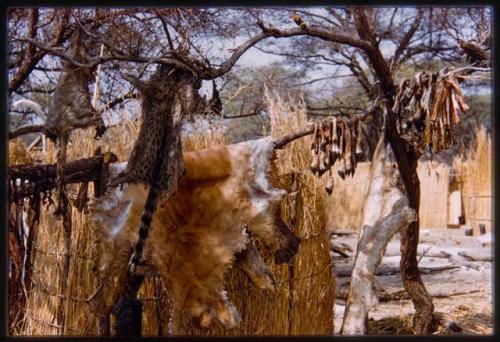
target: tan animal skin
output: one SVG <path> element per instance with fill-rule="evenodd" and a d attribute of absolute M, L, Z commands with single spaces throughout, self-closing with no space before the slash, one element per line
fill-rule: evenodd
<path fill-rule="evenodd" d="M 210 325 L 215 318 L 227 328 L 234 328 L 240 321 L 238 312 L 228 299 L 224 287 L 224 275 L 235 263 L 235 254 L 248 255 L 254 259 L 241 261 L 250 277 L 261 270 L 262 279 L 256 281 L 262 288 L 273 288 L 272 277 L 259 258 L 255 259 L 255 253 L 240 253 L 254 240 L 265 252 L 274 254 L 277 262 L 286 262 L 297 252 L 299 240 L 280 218 L 280 203 L 287 193 L 283 190 L 274 188 L 268 178 L 274 154 L 274 141 L 269 137 L 237 144 L 184 153 L 185 172 L 178 189 L 170 198 L 162 200 L 153 218 L 151 231 L 144 248 L 144 259 L 155 266 L 167 283 L 174 302 L 174 309 L 171 330 L 172 334 L 186 334 L 193 321 L 204 327 Z M 90 301 L 91 308 L 98 313 L 108 312 L 116 300 L 127 270 L 127 265 L 132 247 L 137 238 L 137 228 L 147 194 L 147 188 L 141 185 L 133 184 L 108 189 L 107 193 L 92 204 L 91 209 L 100 234 L 99 244 L 100 254 L 98 269 L 101 285 Z M 115 175 L 125 168 L 125 163 L 112 165 L 111 172 Z M 254 267 L 247 265 L 258 262 Z"/>

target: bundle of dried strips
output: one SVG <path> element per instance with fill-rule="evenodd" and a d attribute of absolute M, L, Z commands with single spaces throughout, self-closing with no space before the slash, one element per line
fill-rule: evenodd
<path fill-rule="evenodd" d="M 460 123 L 459 111 L 465 112 L 469 109 L 464 100 L 459 84 L 459 75 L 444 68 L 441 72 L 430 74 L 424 71 L 417 74 L 413 80 L 403 79 L 400 83 L 392 110 L 397 115 L 399 131 L 410 141 L 423 150 L 428 146 L 435 152 L 451 147 L 455 142 L 453 135 L 453 128 Z"/>
<path fill-rule="evenodd" d="M 333 175 L 331 169 L 338 160 L 340 164 L 338 172 L 339 176 L 343 179 L 347 176 L 354 175 L 358 159 L 363 156 L 363 151 L 361 147 L 360 125 L 360 121 L 358 117 L 353 120 L 346 120 L 339 118 L 332 117 L 321 121 L 317 121 L 314 125 L 313 142 L 311 146 L 312 156 L 312 160 L 310 166 L 311 171 L 319 177 L 328 172 L 328 179 L 325 188 L 328 194 L 332 193 L 334 185 Z"/>
<path fill-rule="evenodd" d="M 438 80 L 434 98 L 432 102 L 432 109 L 426 123 L 426 130 L 423 143 L 425 147 L 431 144 L 433 151 L 439 151 L 448 148 L 454 144 L 455 140 L 453 136 L 453 128 L 460 123 L 459 111 L 466 112 L 469 108 L 465 102 L 459 85 L 456 77 L 452 74 L 446 74 Z"/>

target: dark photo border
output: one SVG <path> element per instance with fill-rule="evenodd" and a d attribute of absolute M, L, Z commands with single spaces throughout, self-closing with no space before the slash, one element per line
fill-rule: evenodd
<path fill-rule="evenodd" d="M 80 340 L 99 341 L 105 339 L 100 337 L 7 337 L 7 286 L 8 274 L 7 255 L 8 251 L 7 208 L 8 119 L 7 102 L 8 102 L 7 51 L 6 45 L 7 25 L 6 15 L 8 7 L 88 6 L 94 7 L 101 6 L 125 7 L 166 6 L 172 7 L 181 6 L 198 6 L 202 7 L 213 6 L 253 6 L 270 5 L 277 6 L 362 5 L 370 5 L 374 6 L 385 5 L 405 5 L 409 6 L 434 5 L 457 6 L 461 5 L 482 6 L 492 6 L 494 13 L 493 17 L 494 41 L 492 52 L 493 56 L 497 56 L 496 51 L 499 45 L 500 27 L 500 19 L 499 6 L 493 1 L 483 1 L 479 2 L 471 1 L 440 2 L 434 1 L 337 1 L 333 2 L 323 1 L 284 1 L 280 0 L 272 1 L 209 1 L 150 1 L 139 2 L 119 1 L 8 1 L 0 6 L 0 33 L 2 46 L 0 50 L 3 75 L 1 82 L 2 95 L 0 102 L 0 142 L 0 225 L 1 229 L 0 240 L 0 293 L 0 340 L 50 341 L 55 340 Z M 496 292 L 499 287 L 498 279 L 500 274 L 499 267 L 499 249 L 495 247 L 498 242 L 495 234 L 493 234 L 495 240 L 493 248 L 494 257 L 493 294 L 494 307 L 493 312 L 493 335 L 489 336 L 364 336 L 357 337 L 339 336 L 310 337 L 306 336 L 294 337 L 181 337 L 144 337 L 140 339 L 191 340 L 198 340 L 217 341 L 221 339 L 244 340 L 273 340 L 288 339 L 314 341 L 327 340 L 338 341 L 381 340 L 407 340 L 420 339 L 464 341 L 479 340 L 497 340 L 499 323 L 498 304 L 498 296 Z M 499 226 L 500 201 L 495 200 L 500 192 L 500 169 L 499 165 L 500 141 L 499 122 L 497 110 L 499 97 L 499 80 L 497 66 L 497 57 L 492 59 L 493 75 L 492 117 L 493 167 L 492 173 L 493 177 L 493 220 L 492 230 Z M 134 338 L 125 338 L 111 337 L 115 340 L 131 340 Z"/>

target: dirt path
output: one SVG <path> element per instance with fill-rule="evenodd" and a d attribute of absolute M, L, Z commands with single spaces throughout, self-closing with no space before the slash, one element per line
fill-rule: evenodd
<path fill-rule="evenodd" d="M 419 250 L 419 264 L 424 282 L 433 299 L 435 310 L 442 324 L 436 325 L 436 334 L 492 334 L 492 262 L 491 235 L 475 236 L 465 236 L 462 229 L 421 229 Z M 403 288 L 398 270 L 399 266 L 399 233 L 391 241 L 388 246 L 376 279 L 375 290 L 379 299 L 379 305 L 369 313 L 369 334 L 411 334 L 411 316 L 414 309 Z M 340 330 L 349 282 L 349 270 L 352 266 L 357 240 L 357 233 L 346 235 L 333 235 L 332 239 L 336 244 L 343 243 L 350 246 L 352 250 L 347 258 L 333 253 L 334 270 L 337 275 L 337 295 L 335 313 L 335 330 L 337 334 Z"/>

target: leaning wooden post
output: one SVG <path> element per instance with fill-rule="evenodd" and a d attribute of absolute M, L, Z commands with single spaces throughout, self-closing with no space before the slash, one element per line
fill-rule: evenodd
<path fill-rule="evenodd" d="M 417 219 L 416 212 L 409 207 L 408 200 L 404 192 L 401 177 L 396 167 L 387 162 L 388 147 L 385 140 L 385 132 L 383 132 L 376 148 L 370 171 L 370 185 L 364 208 L 364 214 L 363 225 L 360 230 L 357 249 L 350 284 L 342 327 L 341 334 L 348 335 L 361 335 L 367 332 L 368 311 L 378 303 L 373 291 L 373 280 L 387 245 L 393 235 L 405 226 Z"/>
<path fill-rule="evenodd" d="M 116 315 L 116 322 L 114 329 L 117 336 L 140 336 L 142 328 L 142 308 L 141 301 L 137 299 L 137 295 L 138 291 L 141 286 L 144 279 L 144 275 L 129 274 L 125 282 L 125 289 L 123 297 L 119 299 L 114 311 Z"/>
<path fill-rule="evenodd" d="M 59 308 L 60 322 L 61 328 L 60 335 L 67 335 L 68 329 L 67 314 L 69 310 L 70 296 L 70 291 L 69 272 L 71 259 L 72 225 L 72 207 L 67 197 L 66 193 L 63 192 L 62 198 L 63 214 L 62 222 L 64 234 L 64 242 L 65 246 L 64 253 L 65 253 L 64 258 L 62 280 L 62 294 L 65 296 L 61 298 L 61 303 Z"/>

